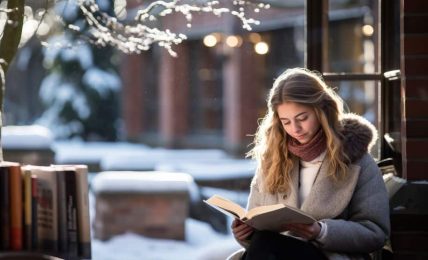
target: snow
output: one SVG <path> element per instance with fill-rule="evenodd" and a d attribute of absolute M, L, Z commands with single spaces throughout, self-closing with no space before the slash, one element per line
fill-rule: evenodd
<path fill-rule="evenodd" d="M 111 154 L 103 157 L 100 162 L 100 168 L 105 171 L 114 170 L 154 170 L 158 164 L 170 162 L 203 162 L 216 161 L 220 159 L 226 159 L 228 156 L 224 151 L 216 149 L 179 149 L 181 150 L 157 148 L 138 152 L 116 154 Z"/>
<path fill-rule="evenodd" d="M 155 170 L 172 171 L 180 171 L 188 173 L 196 180 L 230 179 L 243 178 L 250 178 L 253 176 L 256 169 L 256 162 L 251 160 L 239 159 L 226 159 L 224 160 L 218 159 L 214 160 L 201 162 L 195 162 L 171 161 L 158 164 L 155 168 Z"/>
<path fill-rule="evenodd" d="M 131 233 L 127 233 L 113 238 L 105 242 L 98 240 L 92 240 L 92 260 L 161 260 L 165 259 L 186 260 L 223 260 L 229 255 L 240 247 L 230 234 L 225 235 L 216 232 L 206 223 L 189 218 L 186 221 L 186 240 L 182 241 L 162 239 L 155 239 L 146 237 Z"/>
<path fill-rule="evenodd" d="M 48 128 L 38 125 L 29 125 L 27 126 L 6 126 L 2 127 L 1 131 L 2 136 L 1 140 L 3 148 L 10 149 L 50 149 L 52 144 L 54 140 L 52 134 Z"/>
<path fill-rule="evenodd" d="M 143 144 L 139 144 L 124 142 L 93 142 L 71 141 L 55 141 L 52 147 L 55 152 L 55 159 L 56 163 L 61 164 L 77 163 L 90 164 L 99 163 L 102 158 L 106 157 L 113 158 L 122 156 L 124 154 L 133 154 L 142 152 L 151 148 Z"/>
<path fill-rule="evenodd" d="M 73 20 L 77 17 L 79 8 L 76 1 L 58 1 L 55 6 L 55 12 L 66 20 L 71 21 L 69 20 Z"/>
<path fill-rule="evenodd" d="M 230 231 L 226 234 L 218 233 L 207 223 L 190 218 L 185 221 L 185 240 L 156 239 L 132 233 L 127 233 L 116 236 L 107 241 L 103 241 L 93 238 L 91 242 L 93 260 L 162 260 L 166 259 L 185 260 L 224 260 L 228 256 L 241 247 L 234 239 Z M 200 192 L 206 195 L 216 193 L 238 202 L 244 203 L 249 193 L 243 192 L 236 192 L 224 190 L 216 188 L 202 188 Z M 91 189 L 90 196 L 90 215 L 92 222 L 95 214 L 94 210 L 95 197 Z M 230 227 L 233 218 L 228 218 L 228 226 Z M 91 188 L 94 187 L 94 182 L 91 182 Z M 96 176 L 91 179 L 95 181 Z"/>
<path fill-rule="evenodd" d="M 53 66 L 54 62 L 58 55 L 61 55 L 62 60 L 67 61 L 71 61 L 76 60 L 79 62 L 82 69 L 87 69 L 93 65 L 93 57 L 92 52 L 89 45 L 83 42 L 79 42 L 78 44 L 73 44 L 71 40 L 69 35 L 64 34 L 62 35 L 54 36 L 49 39 L 48 44 L 49 47 L 45 48 L 44 57 L 44 63 L 45 67 L 50 68 Z"/>
<path fill-rule="evenodd" d="M 106 171 L 98 174 L 93 178 L 91 186 L 94 193 L 99 193 L 104 191 L 115 192 L 121 192 L 125 191 L 127 192 L 146 193 L 162 191 L 182 191 L 186 192 L 190 190 L 190 187 L 193 182 L 192 178 L 189 174 L 176 172 L 144 171 L 146 172 L 128 171 Z"/>
<path fill-rule="evenodd" d="M 83 82 L 89 86 L 93 89 L 98 92 L 101 97 L 106 98 L 110 92 L 115 92 L 119 91 L 121 84 L 120 78 L 112 72 L 107 72 L 95 67 L 90 67 L 85 73 L 83 77 Z"/>

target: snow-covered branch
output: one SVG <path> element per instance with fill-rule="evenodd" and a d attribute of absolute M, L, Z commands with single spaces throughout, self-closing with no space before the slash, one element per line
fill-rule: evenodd
<path fill-rule="evenodd" d="M 89 36 L 92 42 L 102 46 L 111 45 L 126 53 L 137 53 L 148 50 L 153 44 L 157 44 L 162 47 L 166 48 L 171 55 L 175 57 L 176 53 L 172 50 L 172 46 L 179 44 L 186 39 L 186 35 L 168 30 L 148 25 L 159 18 L 172 14 L 177 14 L 181 15 L 186 19 L 188 27 L 191 27 L 192 19 L 193 15 L 197 13 L 210 13 L 220 17 L 225 14 L 228 14 L 236 17 L 241 21 L 242 25 L 245 30 L 252 30 L 251 26 L 260 23 L 257 20 L 247 17 L 245 11 L 251 7 L 256 13 L 261 9 L 267 9 L 271 6 L 267 4 L 253 2 L 249 0 L 227 0 L 226 3 L 214 0 L 198 1 L 191 1 L 179 0 L 165 1 L 163 0 L 155 1 L 140 9 L 136 14 L 133 20 L 132 24 L 127 24 L 110 15 L 101 11 L 95 0 L 78 0 L 78 4 L 85 17 L 86 20 L 90 27 Z M 74 25 L 70 25 L 69 29 L 80 31 L 80 28 Z M 226 4 L 231 4 L 232 9 Z"/>

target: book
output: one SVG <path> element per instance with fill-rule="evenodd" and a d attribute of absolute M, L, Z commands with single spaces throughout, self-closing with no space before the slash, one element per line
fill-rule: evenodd
<path fill-rule="evenodd" d="M 67 250 L 66 259 L 73 259 L 77 258 L 78 254 L 78 236 L 77 231 L 78 233 L 77 222 L 77 205 L 76 180 L 75 169 L 71 167 L 66 167 L 68 168 L 63 169 L 63 173 L 65 173 L 66 193 L 65 192 L 66 214 L 66 222 L 67 240 L 67 244 L 68 248 Z"/>
<path fill-rule="evenodd" d="M 27 165 L 23 166 L 23 170 L 30 170 L 32 174 L 36 176 L 37 184 L 37 208 L 36 212 L 37 218 L 36 222 L 37 224 L 37 249 L 43 252 L 52 253 L 58 252 L 58 198 L 57 175 L 54 168 L 43 166 L 39 166 Z"/>
<path fill-rule="evenodd" d="M 75 184 L 76 188 L 75 192 L 77 196 L 75 201 L 77 208 L 77 224 L 78 246 L 78 255 L 84 259 L 91 259 L 91 241 L 89 207 L 89 195 L 88 174 L 88 170 L 86 165 L 51 165 L 57 169 L 73 169 L 75 177 Z"/>
<path fill-rule="evenodd" d="M 0 218 L 0 250 L 10 250 L 10 239 L 9 235 L 10 227 L 10 216 L 9 183 L 9 178 L 8 167 L 2 164 L 0 167 L 0 213 L 1 211 Z"/>
<path fill-rule="evenodd" d="M 38 203 L 38 197 L 37 180 L 37 176 L 33 175 L 31 175 L 31 223 L 31 249 L 36 251 L 38 243 L 37 227 L 38 223 L 37 224 L 38 215 L 37 211 Z"/>
<path fill-rule="evenodd" d="M 238 219 L 247 224 L 259 230 L 265 230 L 281 232 L 285 224 L 294 223 L 311 224 L 316 221 L 313 217 L 299 209 L 283 204 L 278 204 L 255 207 L 247 211 L 236 203 L 218 195 L 214 195 L 204 201 L 204 202 L 223 213 Z"/>
<path fill-rule="evenodd" d="M 57 186 L 58 194 L 57 198 L 58 204 L 58 248 L 59 252 L 68 252 L 67 231 L 67 208 L 66 187 L 65 172 L 56 170 L 57 180 Z"/>
<path fill-rule="evenodd" d="M 21 167 L 19 163 L 12 163 L 8 168 L 9 176 L 10 214 L 10 249 L 16 251 L 23 249 L 23 200 L 22 195 L 23 191 L 22 186 L 23 183 L 22 178 Z"/>
<path fill-rule="evenodd" d="M 23 180 L 23 188 L 24 216 L 24 249 L 28 250 L 32 250 L 33 249 L 32 244 L 32 214 L 33 216 L 32 207 L 32 193 L 33 195 L 32 186 L 32 176 L 31 171 L 25 170 L 23 168 L 22 172 Z"/>

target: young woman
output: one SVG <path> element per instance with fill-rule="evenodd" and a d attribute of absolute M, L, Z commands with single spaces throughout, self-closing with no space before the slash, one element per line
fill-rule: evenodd
<path fill-rule="evenodd" d="M 325 83 L 318 75 L 305 69 L 296 68 L 287 70 L 276 79 L 270 92 L 268 102 L 268 111 L 261 123 L 255 137 L 254 146 L 249 155 L 258 162 L 258 168 L 252 182 L 247 208 L 252 208 L 258 206 L 282 203 L 299 208 L 311 215 L 318 221 L 310 225 L 296 223 L 285 225 L 282 233 L 258 231 L 236 219 L 232 225 L 233 235 L 244 248 L 230 257 L 232 259 L 367 259 L 370 253 L 381 248 L 389 235 L 389 206 L 388 197 L 379 168 L 368 152 L 378 136 L 373 125 L 361 117 L 353 114 L 343 114 L 343 102 Z"/>

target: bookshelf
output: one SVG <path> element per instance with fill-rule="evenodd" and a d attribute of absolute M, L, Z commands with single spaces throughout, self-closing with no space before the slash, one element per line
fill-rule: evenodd
<path fill-rule="evenodd" d="M 0 259 L 91 259 L 91 249 L 87 165 L 54 165 L 46 166 L 22 165 L 16 162 L 2 161 L 0 165 L 0 216 Z"/>

